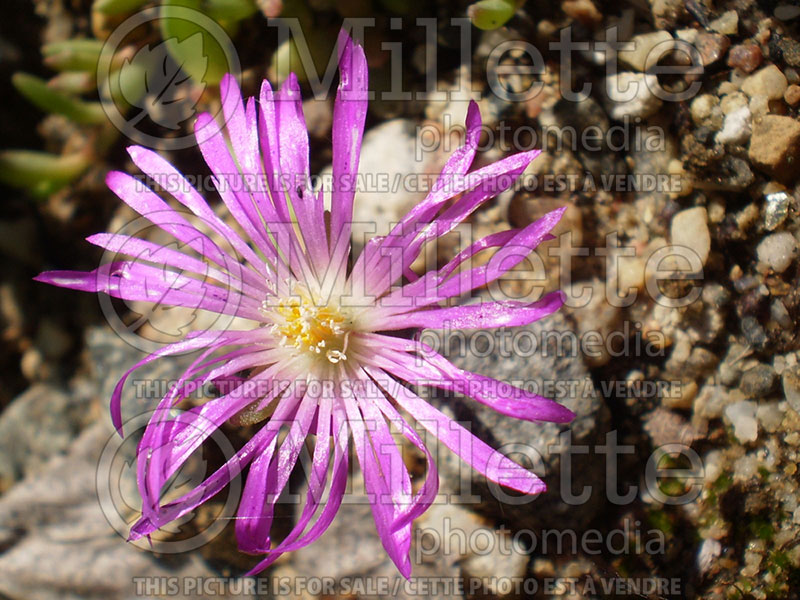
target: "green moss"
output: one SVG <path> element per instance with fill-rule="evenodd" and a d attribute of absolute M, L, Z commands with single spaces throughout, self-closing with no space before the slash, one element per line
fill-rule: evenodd
<path fill-rule="evenodd" d="M 747 528 L 751 534 L 765 541 L 770 541 L 773 539 L 775 532 L 775 527 L 771 520 L 761 516 L 755 516 L 747 523 Z"/>
<path fill-rule="evenodd" d="M 729 473 L 722 473 L 714 482 L 711 487 L 714 492 L 719 495 L 724 493 L 731 487 L 733 483 L 733 479 Z"/>
<path fill-rule="evenodd" d="M 672 535 L 674 532 L 674 526 L 671 518 L 666 511 L 659 509 L 653 509 L 647 512 L 647 520 L 651 526 L 660 530 L 667 535 Z"/>

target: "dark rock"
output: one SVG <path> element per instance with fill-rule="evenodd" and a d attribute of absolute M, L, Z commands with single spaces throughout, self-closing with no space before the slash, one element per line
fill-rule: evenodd
<path fill-rule="evenodd" d="M 603 173 L 616 173 L 624 171 L 624 163 L 617 160 L 618 156 L 608 148 L 608 132 L 611 126 L 610 121 L 603 107 L 589 96 L 578 103 L 561 100 L 553 107 L 553 113 L 564 136 L 563 143 L 568 146 L 574 144 L 577 149 L 577 155 L 583 166 L 596 177 Z M 596 130 L 599 134 L 597 141 L 592 137 L 590 142 L 585 143 L 581 138 L 584 134 L 588 135 Z"/>
<path fill-rule="evenodd" d="M 561 471 L 563 450 L 554 449 L 561 441 L 573 446 L 599 444 L 608 420 L 607 411 L 589 376 L 579 349 L 571 348 L 571 341 L 579 339 L 570 323 L 559 312 L 526 327 L 514 328 L 511 333 L 518 339 L 536 339 L 538 346 L 531 352 L 510 353 L 501 357 L 502 335 L 501 330 L 476 330 L 467 336 L 464 347 L 475 351 L 457 352 L 454 346 L 442 350 L 454 364 L 463 369 L 487 375 L 503 381 L 520 384 L 527 389 L 555 399 L 578 415 L 569 425 L 527 422 L 504 416 L 469 399 L 433 395 L 431 402 L 457 421 L 471 427 L 471 432 L 495 448 L 515 449 L 528 457 L 517 455 L 519 461 L 541 457 L 543 472 L 538 471 L 548 485 L 548 490 L 536 497 L 516 498 L 513 504 L 498 501 L 496 487 L 489 484 L 444 447 L 440 448 L 438 463 L 442 492 L 459 494 L 464 491 L 464 480 L 472 477 L 470 493 L 480 497 L 479 511 L 514 527 L 568 526 L 579 527 L 590 520 L 604 501 L 604 468 L 597 452 L 571 456 L 571 468 L 568 474 Z M 592 493 L 586 501 L 576 505 L 565 502 L 560 491 L 560 484 L 571 485 L 573 493 L 580 493 L 584 486 L 592 486 Z M 494 351 L 487 355 L 478 340 L 494 340 Z"/>
<path fill-rule="evenodd" d="M 775 389 L 777 382 L 777 375 L 771 366 L 764 364 L 759 364 L 754 367 L 744 372 L 741 378 L 740 384 L 740 388 L 743 394 L 749 398 L 762 398 L 768 395 Z"/>
<path fill-rule="evenodd" d="M 719 361 L 717 355 L 703 347 L 696 346 L 692 350 L 687 363 L 688 374 L 693 377 L 698 377 L 709 373 L 716 367 Z"/>
<path fill-rule="evenodd" d="M 778 43 L 784 61 L 789 65 L 796 67 L 800 66 L 800 43 L 791 38 L 783 37 Z"/>

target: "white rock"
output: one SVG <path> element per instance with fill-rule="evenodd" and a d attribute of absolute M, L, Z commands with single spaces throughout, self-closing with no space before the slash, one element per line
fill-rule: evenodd
<path fill-rule="evenodd" d="M 698 30 L 691 28 L 677 30 L 675 33 L 678 39 L 693 45 L 696 39 L 698 34 Z"/>
<path fill-rule="evenodd" d="M 638 35 L 633 37 L 628 44 L 632 44 L 631 50 L 620 50 L 618 56 L 620 60 L 638 71 L 645 71 L 656 65 L 663 56 L 674 49 L 675 45 L 674 39 L 669 32 L 663 30 L 654 31 L 654 32 Z"/>
<path fill-rule="evenodd" d="M 735 482 L 746 482 L 752 479 L 758 475 L 758 470 L 761 465 L 759 459 L 752 453 L 741 456 L 733 462 L 733 478 Z"/>
<path fill-rule="evenodd" d="M 701 545 L 697 558 L 697 565 L 701 574 L 703 574 L 710 570 L 715 563 L 717 559 L 721 554 L 722 550 L 722 546 L 719 541 L 712 539 L 705 539 Z"/>
<path fill-rule="evenodd" d="M 738 32 L 738 15 L 735 10 L 725 11 L 721 16 L 710 23 L 710 30 L 726 35 L 736 35 Z"/>
<path fill-rule="evenodd" d="M 765 237 L 758 245 L 756 249 L 757 256 L 759 261 L 765 264 L 774 271 L 778 273 L 784 272 L 790 265 L 796 256 L 798 249 L 798 244 L 793 235 L 787 232 L 778 232 Z"/>
<path fill-rule="evenodd" d="M 726 416 L 731 422 L 734 428 L 734 434 L 741 443 L 756 441 L 758 428 L 756 416 L 757 405 L 754 401 L 743 400 L 734 403 L 726 407 L 724 412 Z"/>
<path fill-rule="evenodd" d="M 690 110 L 692 118 L 695 124 L 709 126 L 714 129 L 719 129 L 723 123 L 723 113 L 717 97 L 711 94 L 702 94 L 693 100 L 690 106 Z"/>
<path fill-rule="evenodd" d="M 785 414 L 777 402 L 768 402 L 759 405 L 757 409 L 757 419 L 762 428 L 768 432 L 775 432 L 780 426 L 783 420 Z"/>
<path fill-rule="evenodd" d="M 707 223 L 708 215 L 705 207 L 695 207 L 678 212 L 673 218 L 671 225 L 671 237 L 672 245 L 678 247 L 675 252 L 680 253 L 680 248 L 687 248 L 699 258 L 703 266 L 706 264 L 710 252 L 711 238 Z M 686 265 L 681 267 L 685 269 Z"/>
<path fill-rule="evenodd" d="M 782 98 L 788 86 L 787 79 L 777 66 L 773 65 L 769 65 L 752 74 L 745 79 L 742 84 L 741 89 L 752 98 L 756 96 L 765 96 L 771 100 L 778 100 Z"/>
<path fill-rule="evenodd" d="M 722 129 L 716 136 L 717 142 L 724 144 L 730 143 L 742 145 L 748 141 L 752 134 L 751 125 L 751 114 L 747 105 L 742 107 L 730 113 L 725 117 Z"/>
<path fill-rule="evenodd" d="M 642 73 L 626 72 L 621 72 L 606 78 L 606 91 L 610 116 L 617 120 L 623 120 L 626 116 L 630 118 L 640 117 L 644 118 L 653 114 L 659 109 L 662 104 L 661 100 L 655 96 L 652 90 L 657 89 L 658 83 L 656 76 Z"/>

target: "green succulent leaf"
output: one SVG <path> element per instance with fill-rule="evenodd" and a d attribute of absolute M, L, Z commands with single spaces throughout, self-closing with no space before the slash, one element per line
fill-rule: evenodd
<path fill-rule="evenodd" d="M 146 115 L 155 122 L 168 129 L 177 130 L 183 121 L 194 114 L 194 108 L 206 84 L 193 82 L 180 65 L 174 62 L 164 43 L 153 46 L 143 46 L 132 59 L 124 62 L 119 71 L 117 83 L 118 98 L 132 107 L 140 108 L 142 117 Z M 181 51 L 201 53 L 202 48 L 202 36 L 199 32 L 179 43 Z"/>
<path fill-rule="evenodd" d="M 516 11 L 518 4 L 516 0 L 481 0 L 469 6 L 468 11 L 468 15 L 472 23 L 480 29 L 487 30 L 491 30 L 496 29 L 502 26 L 513 16 Z"/>
<path fill-rule="evenodd" d="M 95 76 L 91 73 L 80 71 L 65 71 L 58 74 L 49 80 L 47 84 L 50 88 L 73 95 L 77 95 L 97 90 Z"/>
<path fill-rule="evenodd" d="M 79 124 L 102 124 L 107 120 L 101 104 L 96 102 L 86 102 L 48 85 L 46 81 L 30 74 L 20 72 L 13 75 L 12 83 L 16 89 L 32 103 L 44 112 L 54 114 L 60 114 Z"/>
<path fill-rule="evenodd" d="M 93 39 L 74 39 L 47 44 L 42 47 L 44 62 L 48 67 L 58 71 L 82 71 L 95 72 L 102 48 L 103 42 Z"/>
<path fill-rule="evenodd" d="M 236 22 L 251 17 L 259 10 L 254 0 L 207 0 L 206 4 L 208 15 L 218 22 Z"/>
<path fill-rule="evenodd" d="M 177 64 L 197 84 L 217 84 L 231 68 L 225 49 L 217 38 L 203 26 L 186 18 L 186 8 L 208 14 L 206 3 L 199 0 L 164 0 L 161 5 L 160 22 L 161 34 L 168 51 Z"/>
<path fill-rule="evenodd" d="M 24 150 L 8 150 L 0 153 L 0 181 L 8 185 L 26 190 L 33 195 L 39 197 L 44 197 L 56 191 L 77 178 L 92 164 L 90 158 L 83 154 L 58 155 L 43 152 Z"/>
<path fill-rule="evenodd" d="M 94 0 L 92 7 L 93 11 L 109 16 L 113 16 L 131 13 L 147 3 L 150 0 Z"/>

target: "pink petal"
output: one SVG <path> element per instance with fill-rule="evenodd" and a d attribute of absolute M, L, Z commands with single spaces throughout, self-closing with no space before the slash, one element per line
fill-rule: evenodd
<path fill-rule="evenodd" d="M 405 387 L 396 382 L 389 381 L 385 389 L 389 395 L 421 425 L 477 471 L 484 475 L 489 480 L 527 494 L 537 494 L 547 489 L 544 482 L 536 475 L 526 470 L 486 444 L 478 438 Z M 364 369 L 377 381 L 381 381 L 380 372 L 370 367 Z"/>
<path fill-rule="evenodd" d="M 343 29 L 339 37 L 340 56 L 339 61 L 340 81 L 334 106 L 332 136 L 333 161 L 332 166 L 334 183 L 331 194 L 331 243 L 335 244 L 340 236 L 349 240 L 360 151 L 367 111 L 368 71 L 363 48 L 348 37 Z"/>

